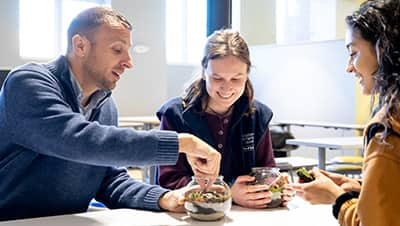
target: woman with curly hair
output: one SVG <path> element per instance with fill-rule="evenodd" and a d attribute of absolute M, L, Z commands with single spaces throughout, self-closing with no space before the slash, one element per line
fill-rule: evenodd
<path fill-rule="evenodd" d="M 333 213 L 341 225 L 400 225 L 400 219 L 398 215 L 398 207 L 400 200 L 400 74 L 400 0 L 379 0 L 377 1 L 367 1 L 361 5 L 359 9 L 346 18 L 348 29 L 346 35 L 346 46 L 349 52 L 349 59 L 346 72 L 353 73 L 359 80 L 364 94 L 371 95 L 372 104 L 377 93 L 379 101 L 380 110 L 375 113 L 364 132 L 364 147 L 363 180 L 359 181 L 337 174 L 315 169 L 312 172 L 317 179 L 313 182 L 293 185 L 298 195 L 315 204 L 321 203 L 333 204 Z"/>

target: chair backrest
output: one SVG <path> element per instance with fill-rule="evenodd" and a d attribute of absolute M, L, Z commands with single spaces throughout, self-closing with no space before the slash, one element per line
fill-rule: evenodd
<path fill-rule="evenodd" d="M 292 145 L 286 144 L 286 140 L 289 139 L 293 139 L 295 138 L 291 132 L 283 129 L 281 127 L 274 126 L 270 127 L 270 132 L 272 143 L 272 147 L 274 152 L 274 156 L 277 157 L 287 157 L 291 153 L 287 153 L 298 148 L 298 146 L 296 145 Z"/>
<path fill-rule="evenodd" d="M 2 86 L 2 85 L 6 77 L 10 71 L 10 69 L 0 69 L 0 91 Z"/>

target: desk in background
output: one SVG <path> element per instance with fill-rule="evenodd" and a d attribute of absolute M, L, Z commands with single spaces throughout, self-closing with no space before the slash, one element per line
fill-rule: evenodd
<path fill-rule="evenodd" d="M 337 137 L 319 138 L 297 139 L 290 139 L 286 140 L 286 144 L 299 145 L 313 147 L 318 147 L 318 164 L 319 168 L 325 170 L 326 166 L 326 149 L 361 149 L 363 146 L 363 136 L 358 136 L 356 137 Z"/>
<path fill-rule="evenodd" d="M 123 121 L 118 123 L 118 127 L 123 128 L 133 128 L 137 130 L 144 130 L 144 124 L 139 122 L 131 122 Z"/>
<path fill-rule="evenodd" d="M 193 220 L 184 213 L 178 213 L 156 212 L 127 209 L 94 211 L 85 213 L 28 219 L 4 222 L 0 222 L 0 226 L 41 226 L 45 225 L 70 226 L 131 226 L 135 225 L 148 226 L 164 225 L 173 226 L 201 225 L 208 226 L 219 226 L 223 225 L 240 226 L 246 225 L 261 226 L 271 225 L 276 226 L 339 226 L 332 214 L 332 210 L 330 205 L 311 205 L 301 200 L 297 203 L 301 203 L 299 207 L 292 209 L 285 208 L 273 209 L 264 209 L 260 210 L 243 208 L 235 205 L 225 218 L 214 222 L 205 222 Z M 289 203 L 289 207 L 295 200 L 300 198 L 296 197 Z"/>
<path fill-rule="evenodd" d="M 119 118 L 119 124 L 124 123 L 142 123 L 143 125 L 143 129 L 146 130 L 150 130 L 155 128 L 159 126 L 160 122 L 156 116 L 122 116 L 120 117 Z"/>
<path fill-rule="evenodd" d="M 124 117 L 119 117 L 118 121 L 119 127 L 129 127 L 141 130 L 150 130 L 156 128 L 159 126 L 160 122 L 156 116 L 126 116 Z M 142 167 L 143 171 L 143 180 L 148 183 L 153 184 L 155 184 L 155 168 L 152 166 L 144 166 L 146 167 Z"/>
<path fill-rule="evenodd" d="M 312 127 L 331 128 L 335 129 L 352 130 L 363 132 L 365 125 L 357 124 L 336 123 L 328 122 L 320 122 L 314 121 L 316 122 L 308 121 L 291 121 L 287 120 L 289 121 L 276 121 L 271 123 L 270 126 L 279 126 L 286 130 L 286 131 L 290 131 L 290 126 Z"/>

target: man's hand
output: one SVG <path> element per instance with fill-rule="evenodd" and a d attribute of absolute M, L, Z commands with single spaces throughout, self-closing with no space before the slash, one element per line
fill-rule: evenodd
<path fill-rule="evenodd" d="M 181 133 L 178 135 L 179 139 L 179 152 L 185 153 L 188 161 L 191 166 L 195 176 L 199 179 L 199 184 L 203 187 L 207 187 L 211 185 L 215 179 L 219 174 L 221 154 L 209 145 L 200 139 L 190 134 L 185 133 Z"/>

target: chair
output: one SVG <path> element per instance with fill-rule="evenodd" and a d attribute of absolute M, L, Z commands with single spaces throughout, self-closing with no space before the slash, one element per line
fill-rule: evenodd
<path fill-rule="evenodd" d="M 298 147 L 299 146 L 295 145 L 286 144 L 286 140 L 288 139 L 292 139 L 294 138 L 293 134 L 289 131 L 282 128 L 283 127 L 271 126 L 270 129 L 271 138 L 273 151 L 275 157 L 286 157 L 290 156 L 290 152 L 298 148 Z"/>
<path fill-rule="evenodd" d="M 361 177 L 362 171 L 363 157 L 359 156 L 340 156 L 333 158 L 326 168 L 327 171 L 332 172 L 343 174 L 347 176 L 357 178 Z"/>
<path fill-rule="evenodd" d="M 2 85 L 6 77 L 10 71 L 10 69 L 0 69 L 0 91 L 2 86 Z"/>

